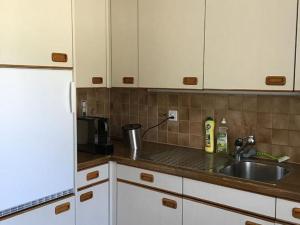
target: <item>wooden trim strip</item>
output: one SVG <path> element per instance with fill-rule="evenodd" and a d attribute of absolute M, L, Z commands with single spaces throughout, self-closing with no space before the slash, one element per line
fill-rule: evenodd
<path fill-rule="evenodd" d="M 89 188 L 95 186 L 105 183 L 109 181 L 109 179 L 106 179 L 101 181 L 85 186 L 81 187 L 77 189 L 78 192 Z"/>
<path fill-rule="evenodd" d="M 293 208 L 292 214 L 294 218 L 299 219 L 300 219 L 300 208 Z"/>
<path fill-rule="evenodd" d="M 123 84 L 134 84 L 134 77 L 123 77 Z"/>
<path fill-rule="evenodd" d="M 68 60 L 68 55 L 65 53 L 54 53 L 56 52 L 52 53 L 51 57 L 53 62 L 55 62 L 66 63 Z"/>
<path fill-rule="evenodd" d="M 170 195 L 176 197 L 182 198 L 182 194 L 181 194 L 174 192 L 169 191 L 158 188 L 152 187 L 150 186 L 137 183 L 122 179 L 118 178 L 117 181 L 121 183 L 125 183 L 131 185 L 139 187 L 146 189 L 155 191 L 161 193 Z"/>
<path fill-rule="evenodd" d="M 283 225 L 299 225 L 299 224 L 286 221 L 278 219 L 276 219 L 276 225 L 278 224 Z"/>
<path fill-rule="evenodd" d="M 186 85 L 197 85 L 198 83 L 198 78 L 196 77 L 184 77 L 183 80 L 183 84 Z"/>
<path fill-rule="evenodd" d="M 94 179 L 99 178 L 100 174 L 100 172 L 98 171 L 94 171 L 89 173 L 86 175 L 86 180 L 89 181 Z"/>
<path fill-rule="evenodd" d="M 66 202 L 66 203 L 61 204 L 55 207 L 55 214 L 58 215 L 65 212 L 70 210 L 71 206 L 70 202 Z"/>
<path fill-rule="evenodd" d="M 284 76 L 267 76 L 266 79 L 266 85 L 277 86 L 282 86 L 286 85 L 286 77 Z"/>
<path fill-rule="evenodd" d="M 190 196 L 184 195 L 183 194 L 183 199 L 206 205 L 209 206 L 214 207 L 228 211 L 236 213 L 243 215 L 248 216 L 262 220 L 264 220 L 270 222 L 275 222 L 275 218 L 263 215 L 248 211 L 239 209 L 240 208 L 236 208 L 226 205 L 225 205 L 218 203 L 205 200 Z"/>
<path fill-rule="evenodd" d="M 58 70 L 71 70 L 74 68 L 72 67 L 66 67 L 50 66 L 45 66 L 29 65 L 16 65 L 4 64 L 0 64 L 0 68 L 15 68 L 32 69 L 41 69 Z"/>
<path fill-rule="evenodd" d="M 89 200 L 93 198 L 93 191 L 90 191 L 86 193 L 80 195 L 80 202 L 84 202 Z"/>
<path fill-rule="evenodd" d="M 146 173 L 140 173 L 140 178 L 143 182 L 144 181 L 152 183 L 154 182 L 154 175 Z"/>
<path fill-rule="evenodd" d="M 107 161 L 100 163 L 95 164 L 81 168 L 78 168 L 77 171 L 78 172 L 87 170 L 93 168 L 103 165 L 108 164 L 108 162 L 112 159 L 108 158 Z"/>
<path fill-rule="evenodd" d="M 92 84 L 99 84 L 97 85 L 102 84 L 103 84 L 103 78 L 101 77 L 92 77 Z"/>
<path fill-rule="evenodd" d="M 73 194 L 71 194 L 66 196 L 47 202 L 40 205 L 35 206 L 31 208 L 21 211 L 17 212 L 13 214 L 8 215 L 3 217 L 0 217 L 0 221 L 4 221 L 20 215 L 30 212 L 39 208 L 45 207 L 46 206 L 63 200 L 66 199 L 76 196 Z"/>
<path fill-rule="evenodd" d="M 246 221 L 245 225 L 263 225 L 261 224 L 255 223 L 250 221 Z"/>
<path fill-rule="evenodd" d="M 165 198 L 163 198 L 162 201 L 162 205 L 169 208 L 176 209 L 177 209 L 177 202 L 174 200 L 169 199 Z"/>

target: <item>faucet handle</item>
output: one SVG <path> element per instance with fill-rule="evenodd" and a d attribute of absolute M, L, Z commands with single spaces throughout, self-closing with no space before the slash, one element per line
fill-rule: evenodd
<path fill-rule="evenodd" d="M 239 147 L 243 146 L 243 139 L 241 138 L 237 138 L 235 141 L 235 146 L 238 147 L 239 145 Z"/>
<path fill-rule="evenodd" d="M 255 136 L 251 135 L 253 136 L 248 136 L 247 139 L 247 144 L 251 145 L 255 145 L 256 144 L 256 140 Z"/>

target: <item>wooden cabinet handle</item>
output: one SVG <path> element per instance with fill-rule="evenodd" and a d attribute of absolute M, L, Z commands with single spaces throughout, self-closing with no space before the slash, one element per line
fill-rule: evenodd
<path fill-rule="evenodd" d="M 293 217 L 297 219 L 300 219 L 300 208 L 294 208 L 292 212 Z"/>
<path fill-rule="evenodd" d="M 92 84 L 103 84 L 103 78 L 101 77 L 92 77 Z"/>
<path fill-rule="evenodd" d="M 280 86 L 284 86 L 286 83 L 286 77 L 284 76 L 267 76 L 266 79 L 266 85 Z"/>
<path fill-rule="evenodd" d="M 63 204 L 62 204 L 55 207 L 55 214 L 57 215 L 67 211 L 70 210 L 70 203 L 68 202 Z"/>
<path fill-rule="evenodd" d="M 175 200 L 171 200 L 166 198 L 163 198 L 162 201 L 162 205 L 169 208 L 177 209 L 177 202 Z"/>
<path fill-rule="evenodd" d="M 63 53 L 52 53 L 52 61 L 55 62 L 62 62 L 66 63 L 68 61 L 68 57 L 67 54 Z"/>
<path fill-rule="evenodd" d="M 246 221 L 245 225 L 262 225 L 260 224 L 249 221 Z"/>
<path fill-rule="evenodd" d="M 197 85 L 198 83 L 198 78 L 196 77 L 184 77 L 183 80 L 183 84 L 186 85 Z"/>
<path fill-rule="evenodd" d="M 134 84 L 134 77 L 123 77 L 123 84 Z"/>
<path fill-rule="evenodd" d="M 152 174 L 142 173 L 140 175 L 140 179 L 144 181 L 153 183 L 154 181 L 154 176 Z"/>
<path fill-rule="evenodd" d="M 99 171 L 96 171 L 88 173 L 86 177 L 87 181 L 89 181 L 95 179 L 99 177 Z"/>
<path fill-rule="evenodd" d="M 93 191 L 91 191 L 80 195 L 80 202 L 84 202 L 89 200 L 93 198 Z"/>

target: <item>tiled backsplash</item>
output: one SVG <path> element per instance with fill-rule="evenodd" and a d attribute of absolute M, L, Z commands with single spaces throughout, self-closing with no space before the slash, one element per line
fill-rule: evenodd
<path fill-rule="evenodd" d="M 111 136 L 122 137 L 121 127 L 125 124 L 130 123 L 141 123 L 144 130 L 149 127 L 155 125 L 160 121 L 165 118 L 169 109 L 174 109 L 179 111 L 179 121 L 166 123 L 152 130 L 146 135 L 145 139 L 151 141 L 191 147 L 199 149 L 204 149 L 204 121 L 208 116 L 212 116 L 217 122 L 217 128 L 223 116 L 227 119 L 229 130 L 229 147 L 232 151 L 234 141 L 237 137 L 241 137 L 249 135 L 256 135 L 257 141 L 257 148 L 262 151 L 270 152 L 276 155 L 285 154 L 291 156 L 291 161 L 300 163 L 300 97 L 290 96 L 232 95 L 222 94 L 198 94 L 149 92 L 145 89 L 114 88 L 110 89 L 78 89 L 78 100 L 83 99 L 88 99 L 89 115 L 96 115 L 110 116 L 111 124 Z M 110 101 L 110 113 L 108 107 Z"/>
<path fill-rule="evenodd" d="M 77 111 L 79 116 L 81 112 L 80 107 L 80 105 L 82 100 L 87 100 L 88 105 L 87 108 L 87 114 L 90 116 L 94 116 L 109 117 L 110 113 L 110 90 L 106 88 L 78 88 L 77 91 Z"/>

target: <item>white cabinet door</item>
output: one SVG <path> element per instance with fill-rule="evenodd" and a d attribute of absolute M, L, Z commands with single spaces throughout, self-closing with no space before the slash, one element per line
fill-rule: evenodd
<path fill-rule="evenodd" d="M 183 200 L 183 225 L 197 225 L 201 224 L 206 225 L 248 225 L 255 225 L 253 224 L 262 225 L 274 225 L 274 222 L 270 222 L 251 217 L 228 211 L 208 205 L 203 204 L 196 202 L 187 200 Z"/>
<path fill-rule="evenodd" d="M 75 199 L 76 198 L 72 197 L 67 199 L 56 202 L 45 206 L 19 215 L 7 220 L 1 221 L 0 222 L 1 225 L 58 225 L 75 225 Z"/>
<path fill-rule="evenodd" d="M 138 87 L 138 26 L 138 0 L 111 0 L 111 14 L 112 50 L 112 87 Z"/>
<path fill-rule="evenodd" d="M 204 85 L 204 89 L 238 89 L 261 90 L 293 90 L 294 76 L 294 64 L 296 28 L 297 0 L 288 0 L 284 1 L 280 0 L 208 0 L 206 10 L 206 23 Z M 286 84 L 282 86 L 266 85 L 266 76 L 282 76 L 286 77 Z"/>
<path fill-rule="evenodd" d="M 117 205 L 117 225 L 182 225 L 182 199 L 176 197 L 135 186 L 119 182 L 118 182 Z M 163 205 L 163 204 L 171 206 L 169 207 Z"/>
<path fill-rule="evenodd" d="M 289 200 L 279 199 L 278 197 L 277 201 L 276 214 L 276 219 L 283 221 L 286 221 L 291 223 L 300 224 L 300 202 L 288 201 Z"/>
<path fill-rule="evenodd" d="M 0 0 L 0 25 L 1 29 L 0 42 L 0 64 L 5 65 L 41 66 L 72 67 L 72 7 L 71 0 L 28 0 L 24 1 L 16 0 Z M 62 53 L 62 61 L 67 56 L 67 62 L 56 62 L 52 61 L 52 53 Z"/>
<path fill-rule="evenodd" d="M 76 225 L 109 225 L 109 186 L 108 182 L 107 182 L 81 191 L 77 193 L 76 202 Z"/>
<path fill-rule="evenodd" d="M 203 71 L 204 32 L 205 0 L 139 0 L 139 79 L 140 87 L 157 88 L 177 88 L 202 89 Z M 184 85 L 183 78 L 187 78 L 185 83 L 190 85 Z"/>
<path fill-rule="evenodd" d="M 297 42 L 296 53 L 296 62 L 295 79 L 295 89 L 296 91 L 300 91 L 300 36 L 299 32 L 300 26 L 300 22 L 298 19 L 298 33 L 297 38 L 298 38 Z M 300 3 L 299 6 L 298 11 L 300 8 Z"/>
<path fill-rule="evenodd" d="M 108 66 L 107 61 L 107 17 L 108 19 L 107 11 L 106 0 L 75 0 L 75 49 L 75 66 L 77 87 L 105 87 L 107 84 L 107 71 Z"/>

